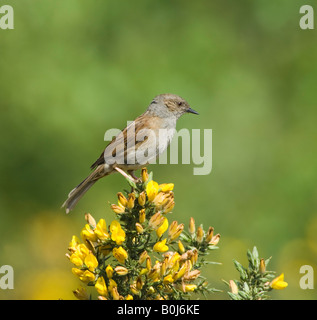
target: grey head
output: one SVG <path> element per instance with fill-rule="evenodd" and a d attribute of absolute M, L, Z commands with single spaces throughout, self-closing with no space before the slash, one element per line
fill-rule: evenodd
<path fill-rule="evenodd" d="M 177 95 L 173 94 L 160 94 L 153 99 L 147 110 L 147 111 L 153 115 L 158 116 L 163 118 L 168 117 L 174 117 L 177 119 L 185 113 L 190 113 L 197 114 L 199 113 L 192 109 L 186 100 Z"/>

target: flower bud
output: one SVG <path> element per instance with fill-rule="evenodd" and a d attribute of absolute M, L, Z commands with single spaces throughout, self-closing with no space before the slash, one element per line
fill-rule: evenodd
<path fill-rule="evenodd" d="M 189 226 L 189 232 L 192 236 L 194 234 L 196 229 L 195 228 L 195 222 L 194 218 L 191 217 L 190 219 Z"/>
<path fill-rule="evenodd" d="M 142 223 L 140 224 L 144 223 L 146 217 L 145 210 L 146 209 L 141 209 L 139 212 L 139 223 Z"/>
<path fill-rule="evenodd" d="M 150 218 L 149 223 L 149 227 L 155 230 L 163 223 L 164 219 L 164 217 L 158 212 L 156 213 Z"/>
<path fill-rule="evenodd" d="M 126 207 L 128 202 L 126 198 L 122 193 L 123 192 L 119 192 L 117 193 L 119 205 L 120 205 L 124 207 Z"/>
<path fill-rule="evenodd" d="M 128 272 L 128 269 L 122 266 L 117 266 L 114 270 L 118 275 L 123 276 L 127 274 L 128 274 L 129 270 Z"/>
<path fill-rule="evenodd" d="M 146 262 L 146 266 L 147 270 L 149 270 L 150 272 L 151 268 L 151 258 L 148 256 L 147 255 Z"/>
<path fill-rule="evenodd" d="M 129 196 L 127 204 L 127 206 L 130 210 L 131 209 L 134 207 L 135 195 L 134 193 L 130 193 Z"/>
<path fill-rule="evenodd" d="M 143 251 L 140 256 L 139 259 L 138 263 L 141 264 L 145 261 L 148 256 L 148 255 L 147 251 Z"/>
<path fill-rule="evenodd" d="M 95 220 L 90 213 L 86 213 L 85 215 L 85 219 L 90 226 L 94 229 L 96 226 L 96 222 Z"/>
<path fill-rule="evenodd" d="M 118 292 L 117 287 L 113 287 L 112 290 L 112 296 L 114 300 L 119 300 L 120 298 L 120 296 Z"/>
<path fill-rule="evenodd" d="M 113 204 L 112 203 L 111 208 L 116 214 L 120 214 L 125 212 L 125 208 L 124 207 L 117 205 Z"/>
<path fill-rule="evenodd" d="M 233 280 L 230 280 L 229 283 L 229 287 L 231 291 L 231 293 L 236 294 L 238 294 L 238 288 L 236 284 Z"/>
<path fill-rule="evenodd" d="M 146 196 L 144 191 L 143 191 L 139 194 L 138 201 L 138 202 L 140 206 L 144 206 L 146 201 Z"/>
<path fill-rule="evenodd" d="M 108 265 L 106 268 L 106 273 L 108 278 L 111 279 L 113 274 L 113 267 L 112 269 L 111 265 Z"/>
<path fill-rule="evenodd" d="M 263 258 L 260 260 L 260 265 L 259 269 L 260 273 L 263 273 L 261 274 L 265 273 L 266 270 L 265 261 Z"/>
<path fill-rule="evenodd" d="M 147 181 L 149 177 L 148 176 L 147 169 L 146 168 L 142 168 L 141 172 L 142 182 L 146 182 Z"/>
<path fill-rule="evenodd" d="M 160 226 L 156 231 L 156 233 L 159 239 L 168 228 L 168 219 L 164 217 L 163 223 Z"/>
<path fill-rule="evenodd" d="M 137 290 L 141 290 L 143 286 L 142 278 L 139 276 L 138 275 L 136 282 L 136 286 Z"/>
<path fill-rule="evenodd" d="M 202 243 L 204 235 L 204 232 L 201 226 L 200 225 L 197 229 L 196 239 L 198 243 Z"/>
<path fill-rule="evenodd" d="M 85 288 L 81 287 L 82 288 L 79 288 L 73 291 L 73 293 L 77 299 L 82 300 L 89 300 L 89 296 Z"/>
<path fill-rule="evenodd" d="M 182 254 L 186 251 L 185 250 L 184 246 L 180 240 L 178 242 L 178 249 L 181 254 Z"/>
<path fill-rule="evenodd" d="M 206 239 L 205 237 L 205 242 L 209 243 L 212 239 L 213 235 L 214 229 L 213 227 L 209 227 L 208 231 L 207 232 Z"/>
<path fill-rule="evenodd" d="M 141 234 L 145 231 L 144 230 L 141 224 L 139 223 L 137 223 L 135 224 L 137 232 L 140 234 Z"/>
<path fill-rule="evenodd" d="M 175 225 L 169 231 L 168 238 L 169 236 L 170 241 L 172 241 L 178 238 L 178 237 L 182 232 L 184 228 L 184 224 L 183 223 L 179 225 L 177 225 L 177 220 L 176 223 L 176 228 Z M 175 222 L 174 220 L 173 224 Z"/>

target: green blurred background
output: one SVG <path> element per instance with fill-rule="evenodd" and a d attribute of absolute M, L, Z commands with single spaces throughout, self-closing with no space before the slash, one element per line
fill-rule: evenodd
<path fill-rule="evenodd" d="M 73 299 L 72 292 L 79 284 L 71 272 L 71 266 L 65 255 L 71 236 L 79 233 L 84 224 L 84 213 L 89 212 L 97 219 L 104 218 L 110 223 L 114 216 L 107 203 L 116 201 L 116 193 L 127 186 L 122 176 L 112 175 L 97 183 L 68 217 L 60 207 L 69 191 L 90 173 L 89 168 L 104 148 L 103 135 L 108 128 L 124 128 L 127 122 L 142 113 L 155 95 L 168 92 L 182 95 L 201 116 L 183 116 L 178 123 L 178 129 L 213 129 L 213 169 L 209 176 L 193 176 L 193 165 L 151 165 L 156 182 L 175 182 L 175 207 L 172 218 L 188 225 L 189 217 L 194 216 L 197 224 L 212 225 L 221 235 L 220 247 L 210 258 L 223 264 L 204 269 L 210 283 L 225 292 L 211 295 L 210 299 L 228 299 L 225 286 L 221 279 L 229 280 L 238 276 L 231 259 L 247 264 L 246 251 L 256 245 L 262 258 L 272 257 L 270 268 L 284 274 L 289 286 L 285 290 L 272 292 L 272 299 L 317 299 L 317 290 L 301 290 L 299 267 L 309 263 L 317 272 L 317 172 L 316 167 L 317 31 L 299 29 L 299 7 L 304 4 L 316 5 L 315 1 L 277 0 L 150 1 L 78 0 L 30 0 L 26 1 L 0 0 L 0 5 L 9 4 L 14 8 L 14 30 L 0 30 L 0 144 L 1 148 L 0 179 L 0 265 L 8 264 L 14 267 L 14 290 L 0 290 L 0 299 Z"/>

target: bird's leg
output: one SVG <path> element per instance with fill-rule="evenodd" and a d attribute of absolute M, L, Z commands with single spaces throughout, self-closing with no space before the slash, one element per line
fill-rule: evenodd
<path fill-rule="evenodd" d="M 117 167 L 115 167 L 113 168 L 125 177 L 125 178 L 133 182 L 135 182 L 135 177 L 132 176 L 127 174 L 125 171 Z M 130 173 L 129 170 L 128 172 Z"/>
<path fill-rule="evenodd" d="M 130 175 L 131 176 L 136 180 L 138 180 L 138 176 L 137 178 L 134 174 L 134 171 L 132 170 L 128 170 L 128 172 Z"/>

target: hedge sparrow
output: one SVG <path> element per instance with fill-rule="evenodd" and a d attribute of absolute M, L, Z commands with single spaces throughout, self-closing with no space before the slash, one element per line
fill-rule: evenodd
<path fill-rule="evenodd" d="M 137 179 L 134 175 L 134 171 L 148 164 L 150 160 L 156 157 L 163 152 L 168 146 L 175 132 L 176 126 L 176 122 L 183 114 L 188 113 L 199 114 L 191 108 L 185 100 L 178 96 L 173 94 L 162 94 L 155 97 L 145 112 L 132 122 L 111 141 L 96 161 L 92 165 L 93 172 L 75 188 L 69 193 L 68 198 L 61 207 L 66 207 L 66 213 L 70 212 L 85 193 L 97 180 L 117 171 L 129 179 Z"/>

